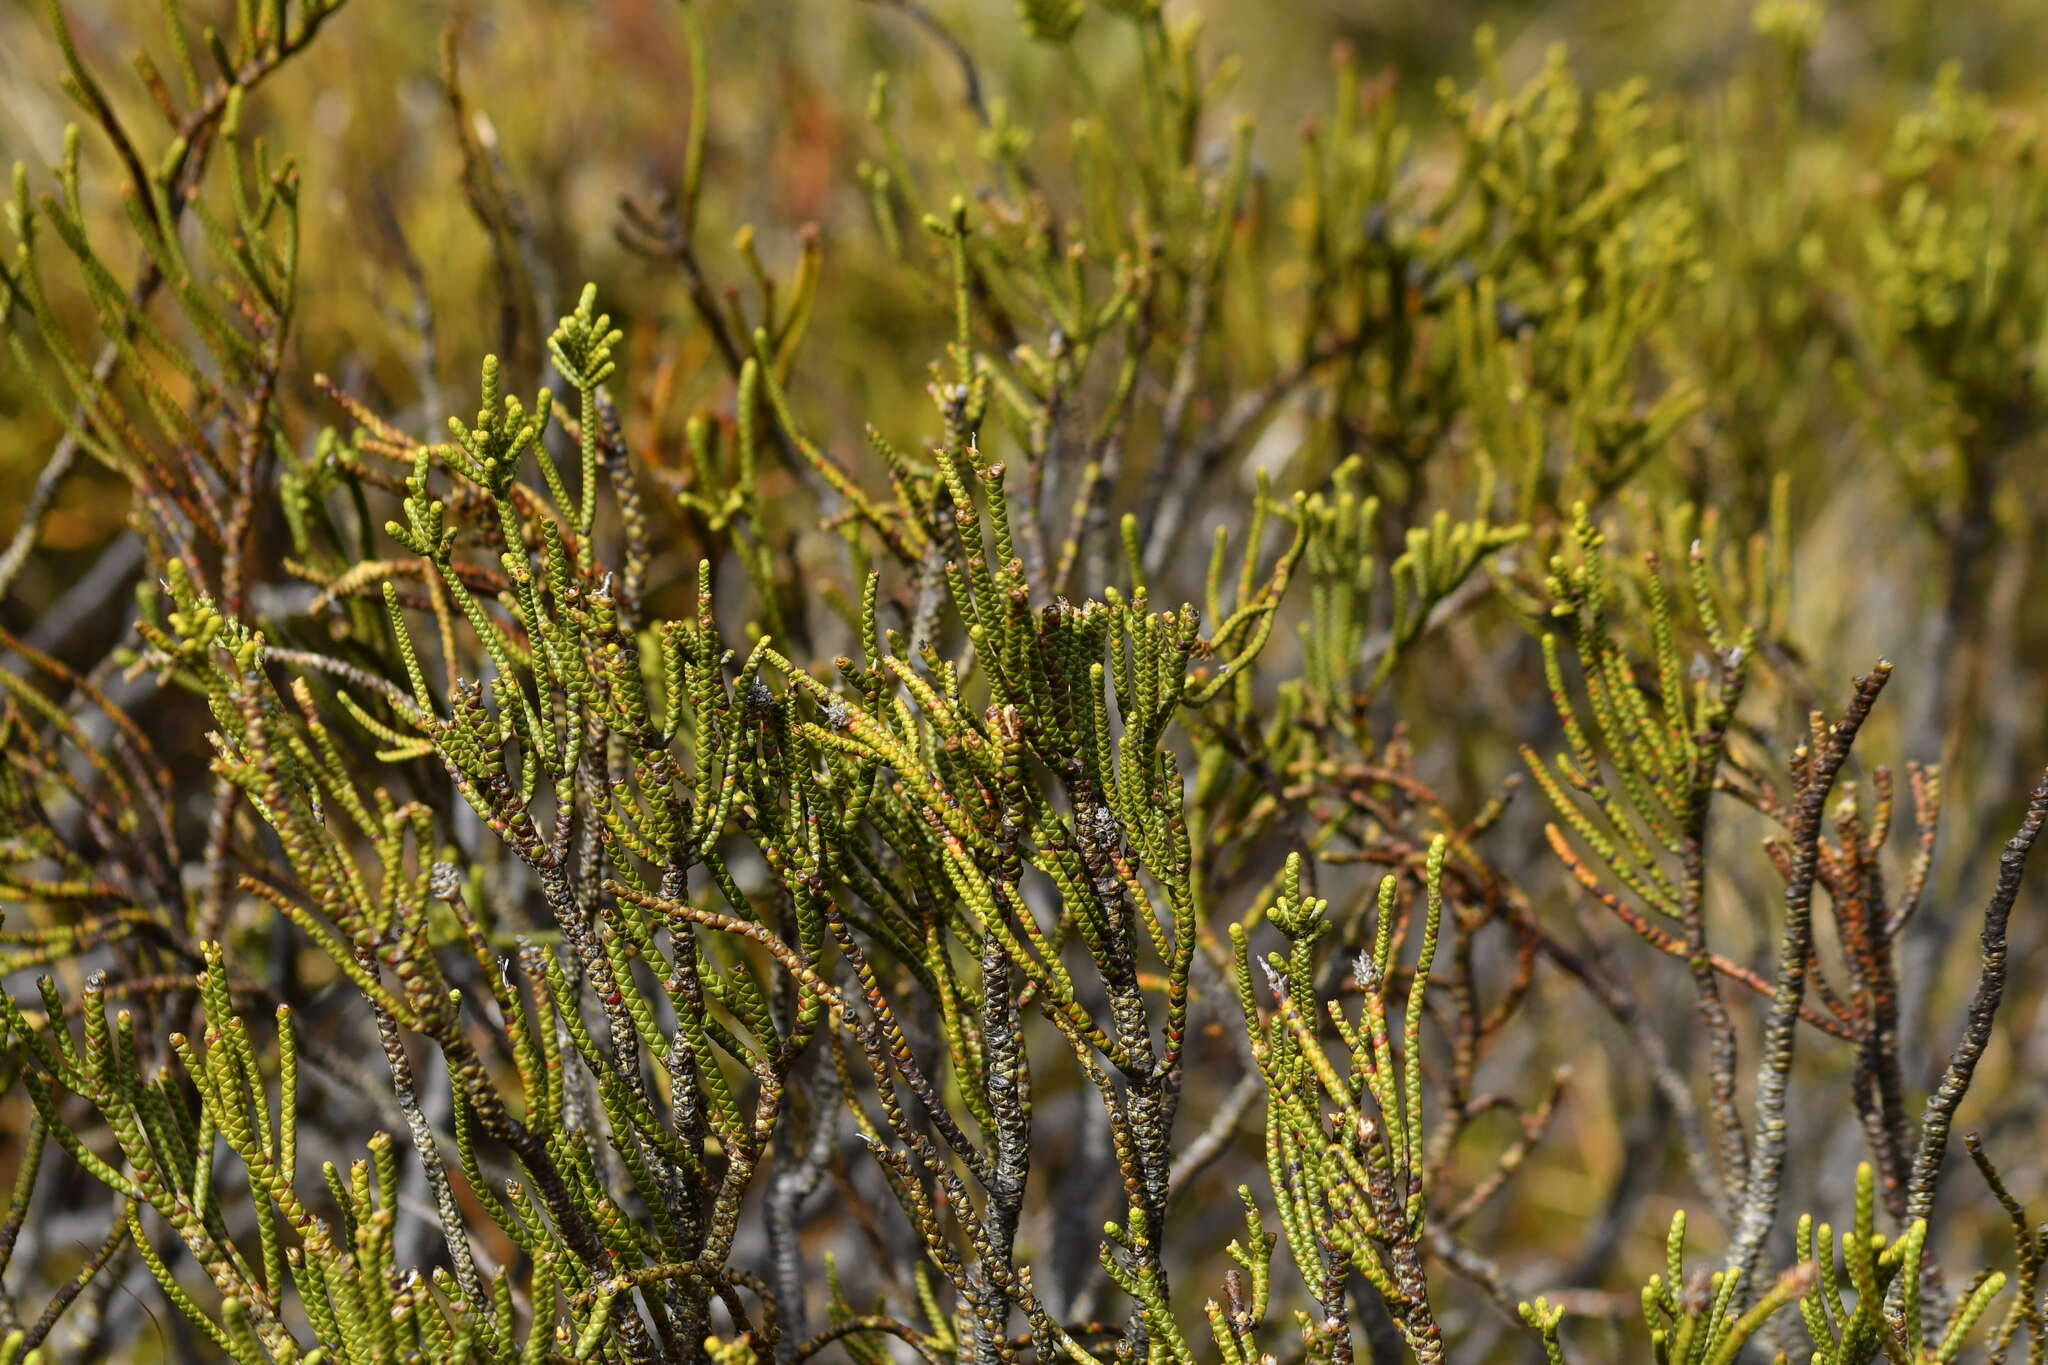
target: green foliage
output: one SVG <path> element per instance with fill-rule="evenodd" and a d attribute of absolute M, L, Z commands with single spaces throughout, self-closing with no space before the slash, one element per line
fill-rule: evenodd
<path fill-rule="evenodd" d="M 1267 1170 L 1289 1254 L 1325 1313 L 1322 1322 L 1303 1322 L 1308 1359 L 1331 1360 L 1350 1331 L 1342 1312 L 1345 1277 L 1355 1269 L 1380 1294 L 1418 1361 L 1442 1361 L 1445 1347 L 1430 1307 L 1423 1266 L 1426 1151 L 1423 1136 L 1421 1025 L 1430 971 L 1442 937 L 1445 840 L 1431 842 L 1425 866 L 1426 912 L 1401 1018 L 1399 1056 L 1388 1025 L 1388 995 L 1393 977 L 1398 879 L 1388 875 L 1379 886 L 1373 947 L 1358 954 L 1354 969 L 1365 1007 L 1355 1023 L 1333 1006 L 1328 1015 L 1349 1057 L 1346 1073 L 1335 1068 L 1318 1037 L 1319 1018 L 1305 1003 L 1315 999 L 1314 942 L 1326 932 L 1328 902 L 1302 896 L 1300 858 L 1291 856 L 1269 918 L 1290 942 L 1288 955 L 1274 954 L 1259 964 L 1268 976 L 1277 1008 L 1265 1024 L 1254 1000 L 1248 938 L 1242 925 L 1232 926 L 1240 1002 L 1253 1029 L 1252 1051 L 1268 1094 Z M 1226 1356 L 1248 1358 L 1250 1332 L 1234 1322 Z"/>

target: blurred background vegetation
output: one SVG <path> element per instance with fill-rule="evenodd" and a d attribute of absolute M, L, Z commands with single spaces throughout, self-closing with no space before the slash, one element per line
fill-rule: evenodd
<path fill-rule="evenodd" d="M 1822 563 L 1839 557 L 1837 534 L 1890 546 L 1887 562 L 1804 596 L 1801 638 L 1856 657 L 1882 648 L 1908 654 L 1901 627 L 1926 635 L 1935 605 L 1909 609 L 1942 575 L 1870 424 L 1884 422 L 1830 373 L 1848 347 L 1840 303 L 1858 293 L 1862 232 L 1894 126 L 1951 63 L 1962 86 L 2019 115 L 2039 111 L 2048 10 L 2027 0 L 1883 0 L 1826 11 L 1799 79 L 1800 123 L 1779 146 L 1751 79 L 1770 64 L 1750 4 L 1621 5 L 1579 0 L 1545 4 L 1213 0 L 1200 6 L 1205 57 L 1237 72 L 1222 107 L 1256 119 L 1256 171 L 1282 188 L 1299 183 L 1302 122 L 1330 101 L 1333 50 L 1344 45 L 1416 125 L 1413 177 L 1445 177 L 1457 149 L 1438 113 L 1437 81 L 1472 82 L 1474 30 L 1490 24 L 1510 84 L 1532 75 L 1559 42 L 1588 90 L 1645 76 L 1654 109 L 1701 149 L 1689 171 L 1720 220 L 1706 222 L 1706 257 L 1718 269 L 1699 306 L 1743 314 L 1722 330 L 1728 343 L 1769 342 L 1770 382 L 1716 385 L 1759 431 L 1770 449 L 1739 452 L 1739 477 L 1715 469 L 1716 495 L 1760 502 L 1764 469 L 1789 473 L 1803 548 Z M 625 322 L 648 419 L 678 438 L 704 338 L 690 323 L 679 272 L 626 250 L 616 237 L 622 195 L 650 202 L 677 182 L 690 97 L 675 7 L 660 0 L 500 0 L 490 4 L 366 5 L 341 17 L 252 110 L 253 125 L 300 161 L 306 187 L 295 393 L 311 428 L 331 418 L 309 381 L 324 372 L 386 412 L 442 409 L 438 396 L 468 380 L 475 356 L 518 335 L 531 373 L 544 327 L 589 279 Z M 896 119 L 921 164 L 961 166 L 979 131 L 961 112 L 962 74 L 912 12 L 885 0 L 766 1 L 705 8 L 711 120 L 703 240 L 723 243 L 746 224 L 770 273 L 786 270 L 810 224 L 822 232 L 827 286 L 806 383 L 831 390 L 820 410 L 860 414 L 882 428 L 923 402 L 921 362 L 948 323 L 880 240 L 858 168 L 885 155 L 868 110 L 877 73 L 891 75 Z M 929 8 L 973 58 L 989 104 L 1060 151 L 1058 129 L 1083 103 L 1066 60 L 1024 38 L 1011 4 L 980 0 Z M 0 12 L 0 159 L 55 166 L 72 107 L 42 0 L 11 0 Z M 101 470 L 70 483 L 4 619 L 17 627 L 96 558 L 125 516 L 121 481 Z M 8 528 L 61 425 L 12 364 L 0 368 L 0 524 Z M 86 0 L 65 7 L 87 62 L 117 72 L 154 18 L 153 4 Z M 1080 34 L 1085 67 L 1099 92 L 1127 85 L 1138 49 L 1121 28 L 1098 20 Z M 111 151 L 87 137 L 85 191 L 112 228 L 120 213 Z M 463 139 L 478 139 L 497 171 L 502 204 L 482 206 L 463 188 Z M 493 239 L 511 234 L 532 299 L 500 304 Z M 894 352 L 903 365 L 834 365 L 821 357 Z M 133 80 L 111 84 L 117 100 L 145 103 Z M 1849 593 L 1869 593 L 1876 610 L 1850 610 Z M 84 324 L 84 300 L 56 292 Z"/>
<path fill-rule="evenodd" d="M 306 186 L 297 401 L 319 408 L 308 377 L 325 372 L 390 409 L 425 402 L 424 386 L 466 382 L 475 356 L 504 340 L 494 281 L 493 234 L 513 232 L 536 299 L 518 326 L 566 309 L 579 282 L 592 279 L 628 324 L 639 374 L 697 371 L 679 274 L 624 249 L 615 237 L 621 195 L 650 200 L 677 181 L 690 97 L 675 6 L 660 0 L 497 0 L 489 4 L 371 5 L 342 16 L 258 103 L 253 124 L 300 161 Z M 829 286 L 816 355 L 891 344 L 905 357 L 923 356 L 946 325 L 886 257 L 857 168 L 883 154 L 867 110 L 877 72 L 892 76 L 899 122 L 920 161 L 959 164 L 978 132 L 960 113 L 961 73 L 911 12 L 886 0 L 765 0 L 705 9 L 711 108 L 707 241 L 750 224 L 770 272 L 785 269 L 807 224 L 822 230 Z M 1665 6 L 1578 0 L 1547 4 L 1216 0 L 1199 6 L 1206 58 L 1237 70 L 1223 108 L 1255 118 L 1257 170 L 1283 187 L 1298 183 L 1302 120 L 1329 106 L 1333 49 L 1347 44 L 1366 79 L 1387 81 L 1404 117 L 1418 121 L 1417 176 L 1443 175 L 1455 148 L 1437 114 L 1437 80 L 1472 81 L 1474 31 L 1490 24 L 1510 83 L 1532 75 L 1559 42 L 1588 90 L 1647 77 L 1656 107 L 1699 139 L 1726 140 L 1746 111 L 1738 78 L 1761 60 L 1748 3 Z M 2028 0 L 1877 0 L 1827 11 L 1801 81 L 1802 122 L 1785 185 L 1755 183 L 1765 140 L 1695 164 L 1697 174 L 1725 174 L 1730 218 L 1709 247 L 1755 258 L 1797 225 L 1820 230 L 1825 254 L 1853 245 L 1848 203 L 1866 198 L 1897 118 L 1952 61 L 1964 86 L 2018 110 L 2039 105 L 2048 13 Z M 1009 2 L 937 3 L 928 9 L 972 55 L 988 100 L 1050 143 L 1081 103 L 1068 62 L 1024 38 Z M 11 0 L 0 12 L 0 159 L 53 167 L 75 108 L 59 89 L 62 68 L 42 0 Z M 89 560 L 122 521 L 118 481 L 106 476 L 71 486 L 44 537 L 50 554 L 7 605 L 15 624 Z M 1800 449 L 1781 444 L 1775 465 L 1794 473 L 1800 511 L 1833 502 L 1856 413 L 1815 393 L 1799 399 L 1824 411 L 1778 419 Z M 0 371 L 0 523 L 8 526 L 59 426 L 12 365 Z M 65 7 L 87 62 L 117 72 L 155 16 L 147 0 L 85 0 Z M 842 409 L 876 419 L 922 399 L 920 367 L 814 365 L 808 382 L 839 386 Z M 1127 86 L 1139 52 L 1126 31 L 1100 20 L 1080 35 L 1090 79 L 1105 93 Z M 499 171 L 509 220 L 486 225 L 463 185 L 463 137 L 480 138 Z M 119 212 L 111 151 L 87 138 L 85 188 L 112 225 Z M 1742 306 L 1777 309 L 1789 334 L 1826 328 L 1822 301 L 1750 298 Z M 135 81 L 113 82 L 113 94 L 142 107 Z M 692 395 L 664 392 L 672 417 Z"/>

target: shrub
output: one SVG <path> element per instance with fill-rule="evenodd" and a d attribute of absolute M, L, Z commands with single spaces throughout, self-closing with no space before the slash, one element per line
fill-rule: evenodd
<path fill-rule="evenodd" d="M 1829 114 L 1809 57 L 1837 19 L 1772 2 L 1719 86 L 1673 99 L 1640 78 L 1589 91 L 1557 49 L 1522 79 L 1482 29 L 1475 82 L 1418 105 L 1338 51 L 1327 102 L 1279 169 L 1193 23 L 1143 3 L 1023 3 L 996 65 L 908 0 L 861 19 L 928 44 L 869 88 L 862 160 L 820 226 L 713 230 L 746 196 L 718 122 L 767 90 L 729 16 L 688 4 L 669 17 L 689 101 L 667 195 L 625 197 L 607 284 L 547 324 L 574 214 L 527 194 L 484 110 L 518 92 L 464 79 L 462 30 L 446 34 L 440 74 L 482 291 L 454 333 L 491 339 L 473 410 L 442 411 L 440 280 L 388 214 L 411 323 L 336 341 L 305 176 L 272 140 L 311 125 L 260 113 L 336 28 L 408 21 L 324 0 L 241 6 L 219 31 L 170 2 L 135 92 L 115 88 L 55 3 L 46 30 L 85 120 L 50 171 L 16 168 L 4 289 L 13 385 L 48 415 L 4 414 L 38 472 L 0 579 L 14 595 L 0 724 L 7 1107 L 14 1189 L 0 1237 L 0 1364 L 65 1359 L 922 1362 L 1597 1359 L 2001 1360 L 2048 1351 L 2042 1234 L 2001 1172 L 2044 1099 L 2022 877 L 2048 805 L 2014 770 L 2043 761 L 2033 621 L 2048 209 L 2035 126 L 1943 72 L 1876 133 Z M 51 583 L 36 548 L 81 464 L 126 495 L 76 587 Z M 1835 656 L 1893 628 L 1909 665 L 1838 680 Z"/>

